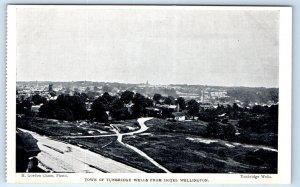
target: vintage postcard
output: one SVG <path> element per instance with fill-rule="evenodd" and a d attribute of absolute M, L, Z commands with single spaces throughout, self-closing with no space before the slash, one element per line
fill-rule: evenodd
<path fill-rule="evenodd" d="M 7 10 L 7 167 L 7 182 L 17 183 L 127 183 L 182 184 L 284 184 L 291 182 L 291 105 L 292 61 L 291 57 L 292 39 L 292 7 L 210 6 L 88 5 L 8 5 Z"/>

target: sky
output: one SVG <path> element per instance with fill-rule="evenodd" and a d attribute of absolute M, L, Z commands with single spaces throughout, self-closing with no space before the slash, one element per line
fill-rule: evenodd
<path fill-rule="evenodd" d="M 164 6 L 141 6 L 133 7 L 129 6 L 115 7 L 109 6 L 83 7 L 49 6 L 42 8 L 35 7 L 18 9 L 16 26 L 17 30 L 16 41 L 17 81 L 87 81 L 137 83 L 164 84 L 191 84 L 229 86 L 278 87 L 279 73 L 279 12 L 275 10 L 207 10 L 196 7 Z"/>

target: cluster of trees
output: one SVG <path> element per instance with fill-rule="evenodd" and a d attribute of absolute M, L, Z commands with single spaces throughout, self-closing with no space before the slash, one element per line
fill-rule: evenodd
<path fill-rule="evenodd" d="M 249 131 L 259 133 L 271 133 L 278 134 L 278 105 L 273 105 L 270 107 L 264 107 L 260 106 L 256 105 L 258 106 L 252 108 L 252 112 L 256 114 L 261 114 L 258 116 L 250 116 L 241 118 L 238 123 L 237 126 L 247 131 Z"/>
<path fill-rule="evenodd" d="M 152 98 L 148 98 L 140 94 L 128 90 L 117 95 L 113 96 L 106 92 L 94 99 L 91 106 L 91 110 L 87 110 L 86 102 L 91 102 L 89 95 L 86 93 L 76 93 L 72 96 L 65 94 L 59 95 L 56 100 L 49 100 L 39 95 L 34 95 L 26 99 L 17 99 L 17 114 L 34 115 L 31 111 L 32 105 L 42 105 L 39 110 L 38 114 L 40 117 L 72 121 L 77 120 L 92 119 L 101 122 L 107 122 L 111 116 L 115 120 L 135 119 L 149 114 L 147 108 L 163 105 L 178 105 L 180 109 L 192 118 L 196 117 L 200 120 L 208 123 L 204 137 L 214 138 L 247 143 L 254 143 L 274 146 L 277 147 L 278 121 L 278 105 L 266 106 L 257 105 L 249 109 L 240 107 L 236 104 L 226 106 L 220 105 L 216 108 L 207 109 L 200 112 L 199 103 L 194 100 L 185 101 L 184 98 L 164 97 L 159 94 L 155 94 Z M 162 107 L 160 115 L 156 117 L 170 118 L 175 110 Z M 237 120 L 234 126 L 230 120 Z M 237 137 L 236 132 L 240 132 Z"/>
<path fill-rule="evenodd" d="M 47 99 L 37 94 L 30 97 L 25 100 L 17 100 L 17 114 L 26 114 L 30 113 L 32 105 L 44 104 L 40 107 L 38 115 L 41 117 L 72 121 L 74 120 L 89 119 L 93 119 L 104 122 L 108 120 L 111 117 L 117 120 L 132 119 L 147 115 L 146 107 L 152 107 L 155 105 L 178 105 L 181 111 L 186 111 L 188 115 L 195 116 L 199 111 L 199 105 L 194 99 L 187 102 L 181 97 L 176 99 L 171 96 L 165 97 L 160 94 L 154 94 L 152 99 L 146 97 L 138 93 L 127 90 L 116 96 L 112 96 L 107 92 L 101 95 L 94 95 L 92 91 L 88 90 L 86 92 L 80 93 L 75 91 L 74 95 L 62 94 L 59 95 L 56 100 L 51 100 L 47 101 Z M 167 108 L 161 108 L 162 111 L 159 117 L 172 117 L 172 113 L 176 110 Z M 91 110 L 87 112 L 86 102 L 92 102 Z"/>
<path fill-rule="evenodd" d="M 278 131 L 278 105 L 273 105 L 269 107 L 265 106 L 256 105 L 250 109 L 245 108 L 241 108 L 236 105 L 231 106 L 233 107 L 225 107 L 220 106 L 216 109 L 208 110 L 199 115 L 199 119 L 208 122 L 206 134 L 205 135 L 209 137 L 227 140 L 232 141 L 236 141 L 244 143 L 256 144 L 272 146 L 277 147 L 278 143 L 277 139 Z M 236 120 L 236 124 L 234 125 L 228 120 Z M 226 111 L 226 115 L 221 117 L 217 116 L 221 114 Z M 236 132 L 240 132 L 237 136 Z"/>
<path fill-rule="evenodd" d="M 106 92 L 95 100 L 92 105 L 91 115 L 98 121 L 107 121 L 109 117 L 109 115 L 115 119 L 120 120 L 135 118 L 145 115 L 145 108 L 148 107 L 152 106 L 152 100 L 147 98 L 142 95 L 137 93 L 135 95 L 133 92 L 129 91 L 125 91 L 119 96 L 121 97 L 115 96 L 111 96 Z"/>
<path fill-rule="evenodd" d="M 200 112 L 199 104 L 194 100 L 185 101 L 184 98 L 180 97 L 176 99 L 173 96 L 165 97 L 159 94 L 154 94 L 152 99 L 146 97 L 138 93 L 135 93 L 127 90 L 115 96 L 112 96 L 106 92 L 102 95 L 98 96 L 92 103 L 91 110 L 87 111 L 86 102 L 91 102 L 90 96 L 86 93 L 76 93 L 72 96 L 65 94 L 59 95 L 56 100 L 49 100 L 39 95 L 34 95 L 26 99 L 21 100 L 17 99 L 17 114 L 22 114 L 31 115 L 31 109 L 32 105 L 44 104 L 40 107 L 38 115 L 41 117 L 72 121 L 74 120 L 93 119 L 100 122 L 107 122 L 110 116 L 111 117 L 117 120 L 134 119 L 148 114 L 146 108 L 159 104 L 174 105 L 179 105 L 180 111 L 184 111 L 189 116 L 193 118 L 197 116 L 199 120 L 208 122 L 207 131 L 207 136 L 229 140 L 233 140 L 235 137 L 236 128 L 238 128 L 245 137 L 244 139 L 250 139 L 247 134 L 252 133 L 278 133 L 278 105 L 273 105 L 270 107 L 257 105 L 250 109 L 240 107 L 236 104 L 226 106 L 220 105 L 216 108 L 209 109 Z M 161 108 L 161 115 L 156 117 L 168 118 L 172 117 L 172 113 L 175 109 Z M 227 120 L 232 119 L 238 120 L 237 125 L 231 125 Z"/>
<path fill-rule="evenodd" d="M 246 103 L 249 103 L 250 101 L 255 102 L 262 103 L 266 103 L 271 100 L 272 101 L 276 103 L 278 102 L 279 91 L 278 88 L 255 88 L 239 87 L 235 87 L 233 88 L 227 88 L 227 94 L 229 97 L 230 98 L 234 100 L 239 100 Z"/>
<path fill-rule="evenodd" d="M 47 100 L 46 98 L 39 95 L 40 94 L 36 94 L 32 96 L 25 99 L 22 97 L 16 99 L 16 113 L 18 114 L 22 114 L 31 115 L 31 109 L 32 105 L 36 105 L 43 104 L 47 102 Z"/>
<path fill-rule="evenodd" d="M 206 132 L 205 136 L 212 138 L 222 139 L 230 141 L 235 141 L 236 139 L 235 132 L 236 134 L 236 128 L 234 125 L 230 124 L 222 124 L 215 121 L 214 121 L 212 122 L 211 122 L 207 125 Z"/>
<path fill-rule="evenodd" d="M 41 117 L 72 121 L 76 120 L 89 119 L 94 119 L 98 121 L 104 122 L 108 121 L 109 116 L 115 119 L 120 120 L 126 119 L 137 118 L 146 114 L 145 108 L 153 106 L 153 102 L 152 99 L 147 98 L 142 95 L 138 93 L 134 93 L 130 91 L 126 91 L 117 96 L 112 96 L 106 92 L 100 96 L 92 102 L 91 111 L 88 111 L 86 107 L 86 102 L 92 100 L 88 93 L 81 93 L 77 92 L 72 96 L 66 94 L 62 94 L 58 96 L 56 100 L 51 100 L 47 101 L 47 99 L 39 95 L 35 95 L 24 100 L 17 100 L 17 114 L 27 114 L 31 113 L 31 109 L 32 105 L 44 104 L 40 107 L 38 115 Z"/>
<path fill-rule="evenodd" d="M 62 120 L 66 120 L 71 121 L 76 120 L 85 119 L 88 117 L 88 113 L 84 101 L 81 97 L 77 96 L 62 95 L 64 94 L 61 95 L 60 94 L 56 100 L 51 100 L 40 107 L 39 111 L 39 115 L 40 117 L 51 118 Z"/>

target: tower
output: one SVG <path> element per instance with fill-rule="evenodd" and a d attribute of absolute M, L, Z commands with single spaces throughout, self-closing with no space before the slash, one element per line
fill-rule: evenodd
<path fill-rule="evenodd" d="M 53 92 L 53 84 L 49 84 L 49 88 L 48 91 L 49 93 Z"/>

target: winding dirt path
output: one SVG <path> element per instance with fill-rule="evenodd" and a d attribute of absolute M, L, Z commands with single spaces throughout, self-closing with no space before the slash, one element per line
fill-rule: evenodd
<path fill-rule="evenodd" d="M 111 125 L 113 127 L 114 131 L 117 135 L 117 141 L 124 146 L 134 151 L 152 163 L 152 164 L 161 169 L 167 173 L 172 173 L 169 171 L 164 167 L 158 163 L 152 158 L 146 154 L 146 153 L 135 147 L 131 145 L 127 144 L 122 141 L 123 136 L 126 135 L 132 135 L 141 133 L 146 131 L 148 128 L 145 124 L 145 122 L 152 119 L 151 117 L 149 118 L 140 118 L 137 120 L 140 126 L 140 129 L 136 131 L 128 133 L 119 133 L 118 129 L 115 126 Z"/>
<path fill-rule="evenodd" d="M 39 154 L 38 158 L 43 164 L 49 168 L 51 165 L 51 170 L 56 171 L 65 172 L 69 171 L 78 172 L 84 172 L 82 171 L 93 172 L 97 171 L 100 172 L 122 172 L 127 173 L 133 172 L 137 173 L 141 172 L 141 171 L 118 162 L 112 160 L 87 150 L 80 148 L 80 147 L 53 140 L 49 137 L 38 135 L 37 133 L 21 129 L 33 135 L 38 141 L 38 145 L 43 152 Z M 115 133 L 115 134 L 98 135 L 84 136 L 59 136 L 63 138 L 75 139 L 88 138 L 107 137 L 116 136 L 119 143 L 128 148 L 134 151 L 146 159 L 154 165 L 167 173 L 171 172 L 155 161 L 155 160 L 139 149 L 131 145 L 124 143 L 122 140 L 124 135 L 130 136 L 141 133 L 145 132 L 148 128 L 145 124 L 146 121 L 153 119 L 151 116 L 146 118 L 141 118 L 137 119 L 140 128 L 136 131 L 125 133 L 120 133 L 118 128 L 114 125 L 110 125 Z M 107 163 L 99 165 L 98 163 L 102 163 L 105 162 Z M 70 153 L 65 150 L 71 150 Z M 85 163 L 88 158 L 89 162 Z"/>

